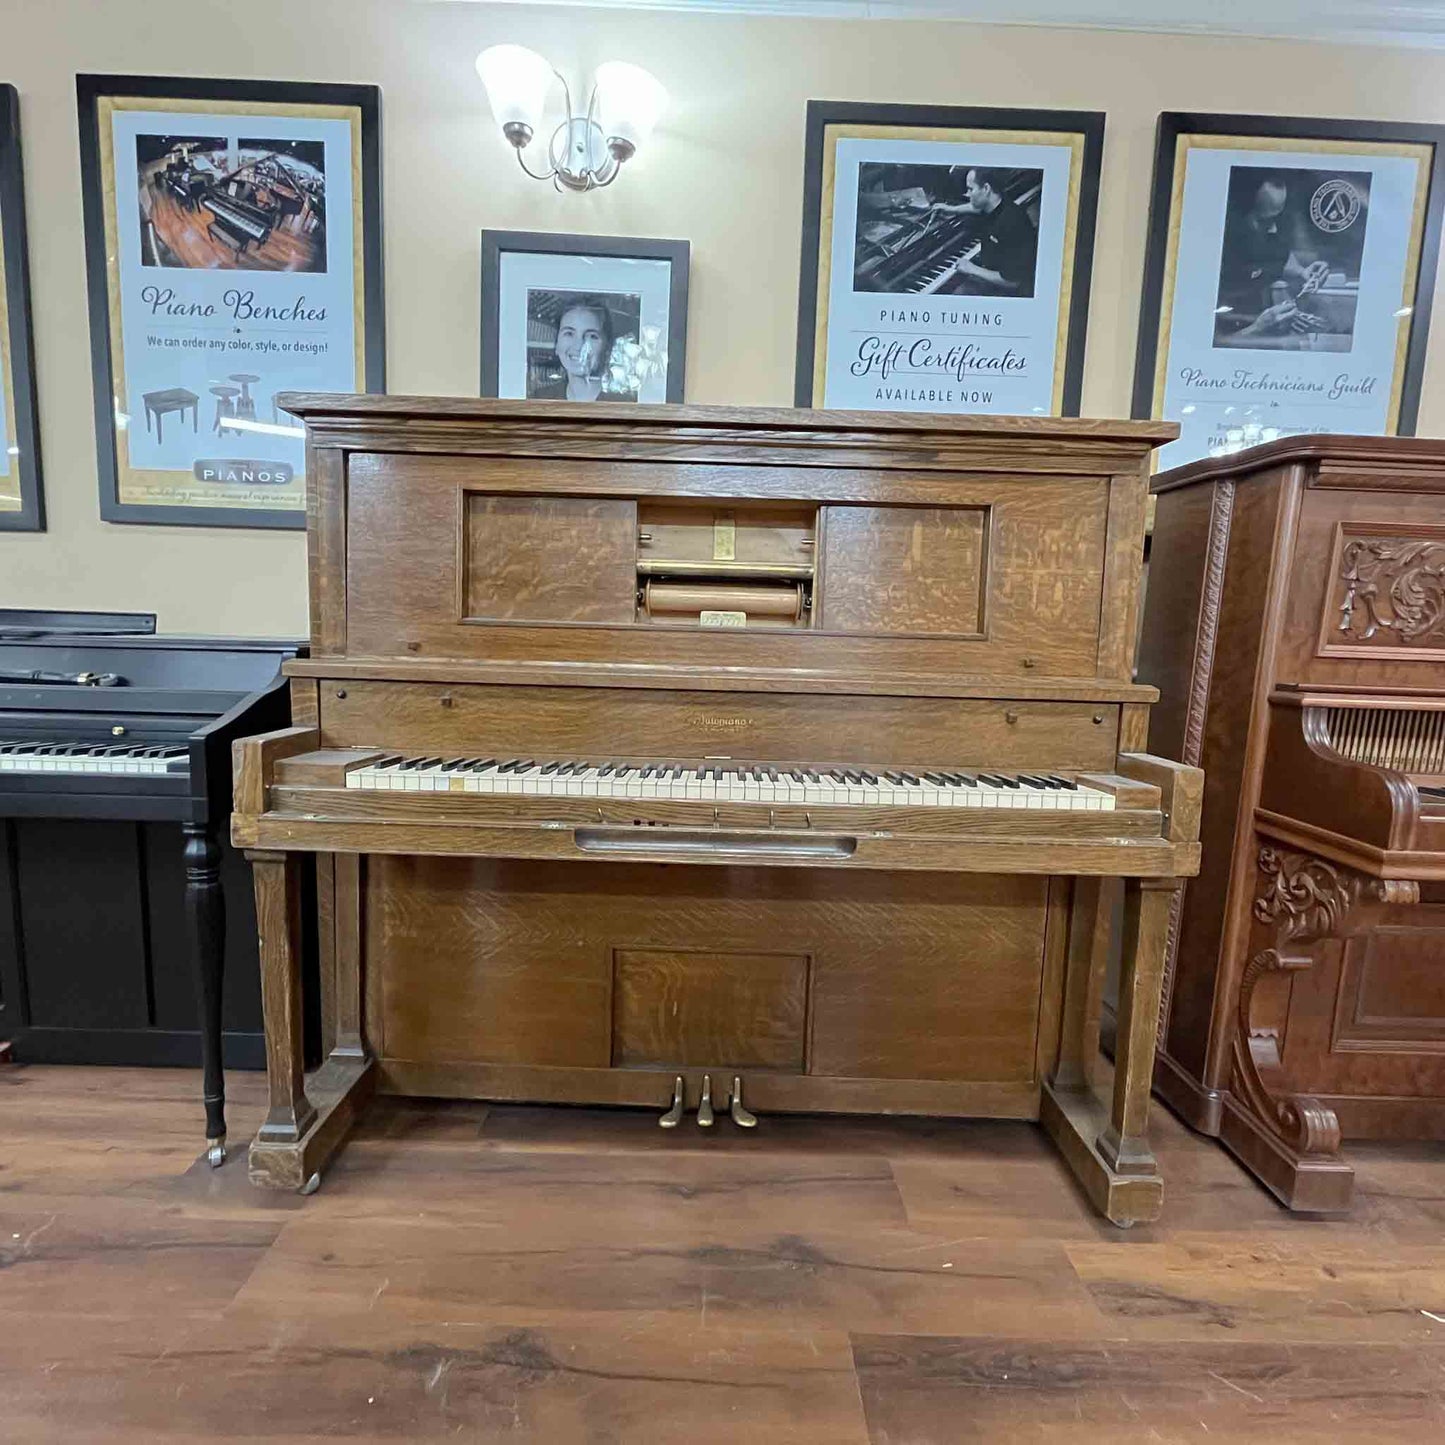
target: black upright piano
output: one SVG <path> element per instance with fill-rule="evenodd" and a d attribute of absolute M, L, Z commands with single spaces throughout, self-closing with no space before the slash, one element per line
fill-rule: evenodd
<path fill-rule="evenodd" d="M 203 1067 L 208 1160 L 215 1166 L 225 1158 L 223 1066 L 264 1068 L 254 917 L 248 868 L 225 840 L 231 801 L 231 740 L 289 724 L 289 697 L 279 669 L 298 644 L 283 641 L 157 636 L 151 614 L 57 613 L 0 609 L 0 1040 L 9 1040 L 15 1061 Z"/>

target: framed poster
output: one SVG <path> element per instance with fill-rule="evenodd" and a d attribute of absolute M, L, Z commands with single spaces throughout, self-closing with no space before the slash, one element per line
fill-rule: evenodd
<path fill-rule="evenodd" d="M 802 254 L 795 390 L 796 405 L 867 410 L 1060 415 L 1078 414 L 1104 117 L 1102 113 L 814 102 L 808 104 Z"/>
<path fill-rule="evenodd" d="M 105 521 L 283 528 L 304 526 L 304 430 L 275 406 L 275 395 L 288 390 L 353 392 L 385 390 L 379 160 L 380 92 L 371 86 L 79 75 L 77 85 L 101 513 Z"/>
<path fill-rule="evenodd" d="M 1182 436 L 1158 452 L 1158 466 L 1166 468 L 1276 437 L 1306 433 L 1412 434 L 1416 419 L 1440 240 L 1442 127 L 1408 124 L 1164 113 L 1159 121 L 1133 404 L 1134 414 L 1179 421 Z"/>
<path fill-rule="evenodd" d="M 481 396 L 625 402 L 679 402 L 683 401 L 690 243 L 683 241 L 484 230 L 482 234 L 481 311 Z"/>
<path fill-rule="evenodd" d="M 45 526 L 33 357 L 18 96 L 13 85 L 0 85 L 0 530 L 43 531 Z"/>

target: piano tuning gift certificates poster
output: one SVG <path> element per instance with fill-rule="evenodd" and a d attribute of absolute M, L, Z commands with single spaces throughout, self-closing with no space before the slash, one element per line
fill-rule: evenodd
<path fill-rule="evenodd" d="M 963 414 L 1063 415 L 1078 412 L 1103 117 L 1092 113 L 809 103 L 796 403 L 814 407 Z"/>
<path fill-rule="evenodd" d="M 1179 421 L 1182 435 L 1157 455 L 1162 469 L 1280 437 L 1313 433 L 1380 435 L 1414 432 L 1440 228 L 1440 127 L 1166 114 L 1160 120 L 1134 413 Z"/>
<path fill-rule="evenodd" d="M 383 389 L 376 155 L 377 93 L 373 88 L 79 77 L 98 436 L 102 458 L 102 515 L 109 520 L 252 526 L 304 526 L 304 428 L 276 402 L 284 391 L 354 392 Z"/>

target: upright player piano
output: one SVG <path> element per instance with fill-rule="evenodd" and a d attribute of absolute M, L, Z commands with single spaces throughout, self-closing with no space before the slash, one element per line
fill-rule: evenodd
<path fill-rule="evenodd" d="M 1299 437 L 1158 476 L 1158 511 L 1141 653 L 1140 676 L 1164 690 L 1150 732 L 1152 745 L 1207 772 L 1203 872 L 1186 887 L 1171 938 L 1166 1032 L 1156 1071 L 1158 1091 L 1192 1126 L 1220 1138 L 1283 1202 L 1295 1209 L 1334 1212 L 1350 1205 L 1354 1175 L 1339 1149 L 1343 1138 L 1445 1138 L 1445 443 L 1417 439 Z"/>
<path fill-rule="evenodd" d="M 0 612 L 0 1024 L 20 1061 L 203 1065 L 209 1160 L 224 1159 L 223 1005 L 226 920 L 224 872 L 243 872 L 221 843 L 230 805 L 230 746 L 238 736 L 290 720 L 281 663 L 296 652 L 295 642 L 155 636 L 152 614 L 44 613 L 4 610 Z M 243 961 L 254 956 L 250 921 L 245 922 Z M 246 1003 L 244 968 L 229 1003 Z M 260 1063 L 255 1059 L 233 1049 L 232 1062 Z"/>
<path fill-rule="evenodd" d="M 656 1107 L 664 1125 L 747 1126 L 773 1111 L 841 1111 L 1042 1119 L 1095 1204 L 1120 1225 L 1157 1215 L 1162 1183 L 1145 1134 L 1168 900 L 1196 865 L 1200 772 L 1143 754 L 1151 689 L 1131 683 L 1149 452 L 1175 429 L 1151 423 L 293 395 L 279 403 L 307 422 L 312 656 L 289 664 L 296 726 L 237 744 L 234 840 L 254 860 L 271 1103 L 248 1160 L 257 1184 L 309 1190 L 371 1092 Z M 307 1078 L 300 1046 L 297 858 L 321 853 L 328 1058 Z M 1123 1048 L 1109 1105 L 1091 1089 L 1112 884 L 1123 879 Z"/>

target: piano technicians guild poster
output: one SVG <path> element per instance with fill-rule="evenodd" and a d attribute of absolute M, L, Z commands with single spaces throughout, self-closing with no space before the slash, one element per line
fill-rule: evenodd
<path fill-rule="evenodd" d="M 1439 229 L 1440 186 L 1430 183 L 1444 129 L 1244 117 L 1161 116 L 1134 412 L 1180 422 L 1182 435 L 1158 454 L 1161 469 L 1282 437 L 1313 433 L 1370 435 L 1409 434 L 1414 429 Z"/>
<path fill-rule="evenodd" d="M 283 391 L 353 392 L 382 389 L 379 238 L 367 235 L 376 218 L 374 160 L 377 94 L 368 87 L 236 85 L 81 77 L 82 136 L 87 139 L 86 192 L 97 425 L 102 456 L 102 515 L 111 520 L 254 526 L 304 526 L 304 429 L 276 403 Z M 168 85 L 218 93 L 155 94 Z"/>
<path fill-rule="evenodd" d="M 1077 415 L 1103 118 L 1094 114 L 814 103 L 809 108 L 796 403 L 815 407 L 962 414 Z"/>

